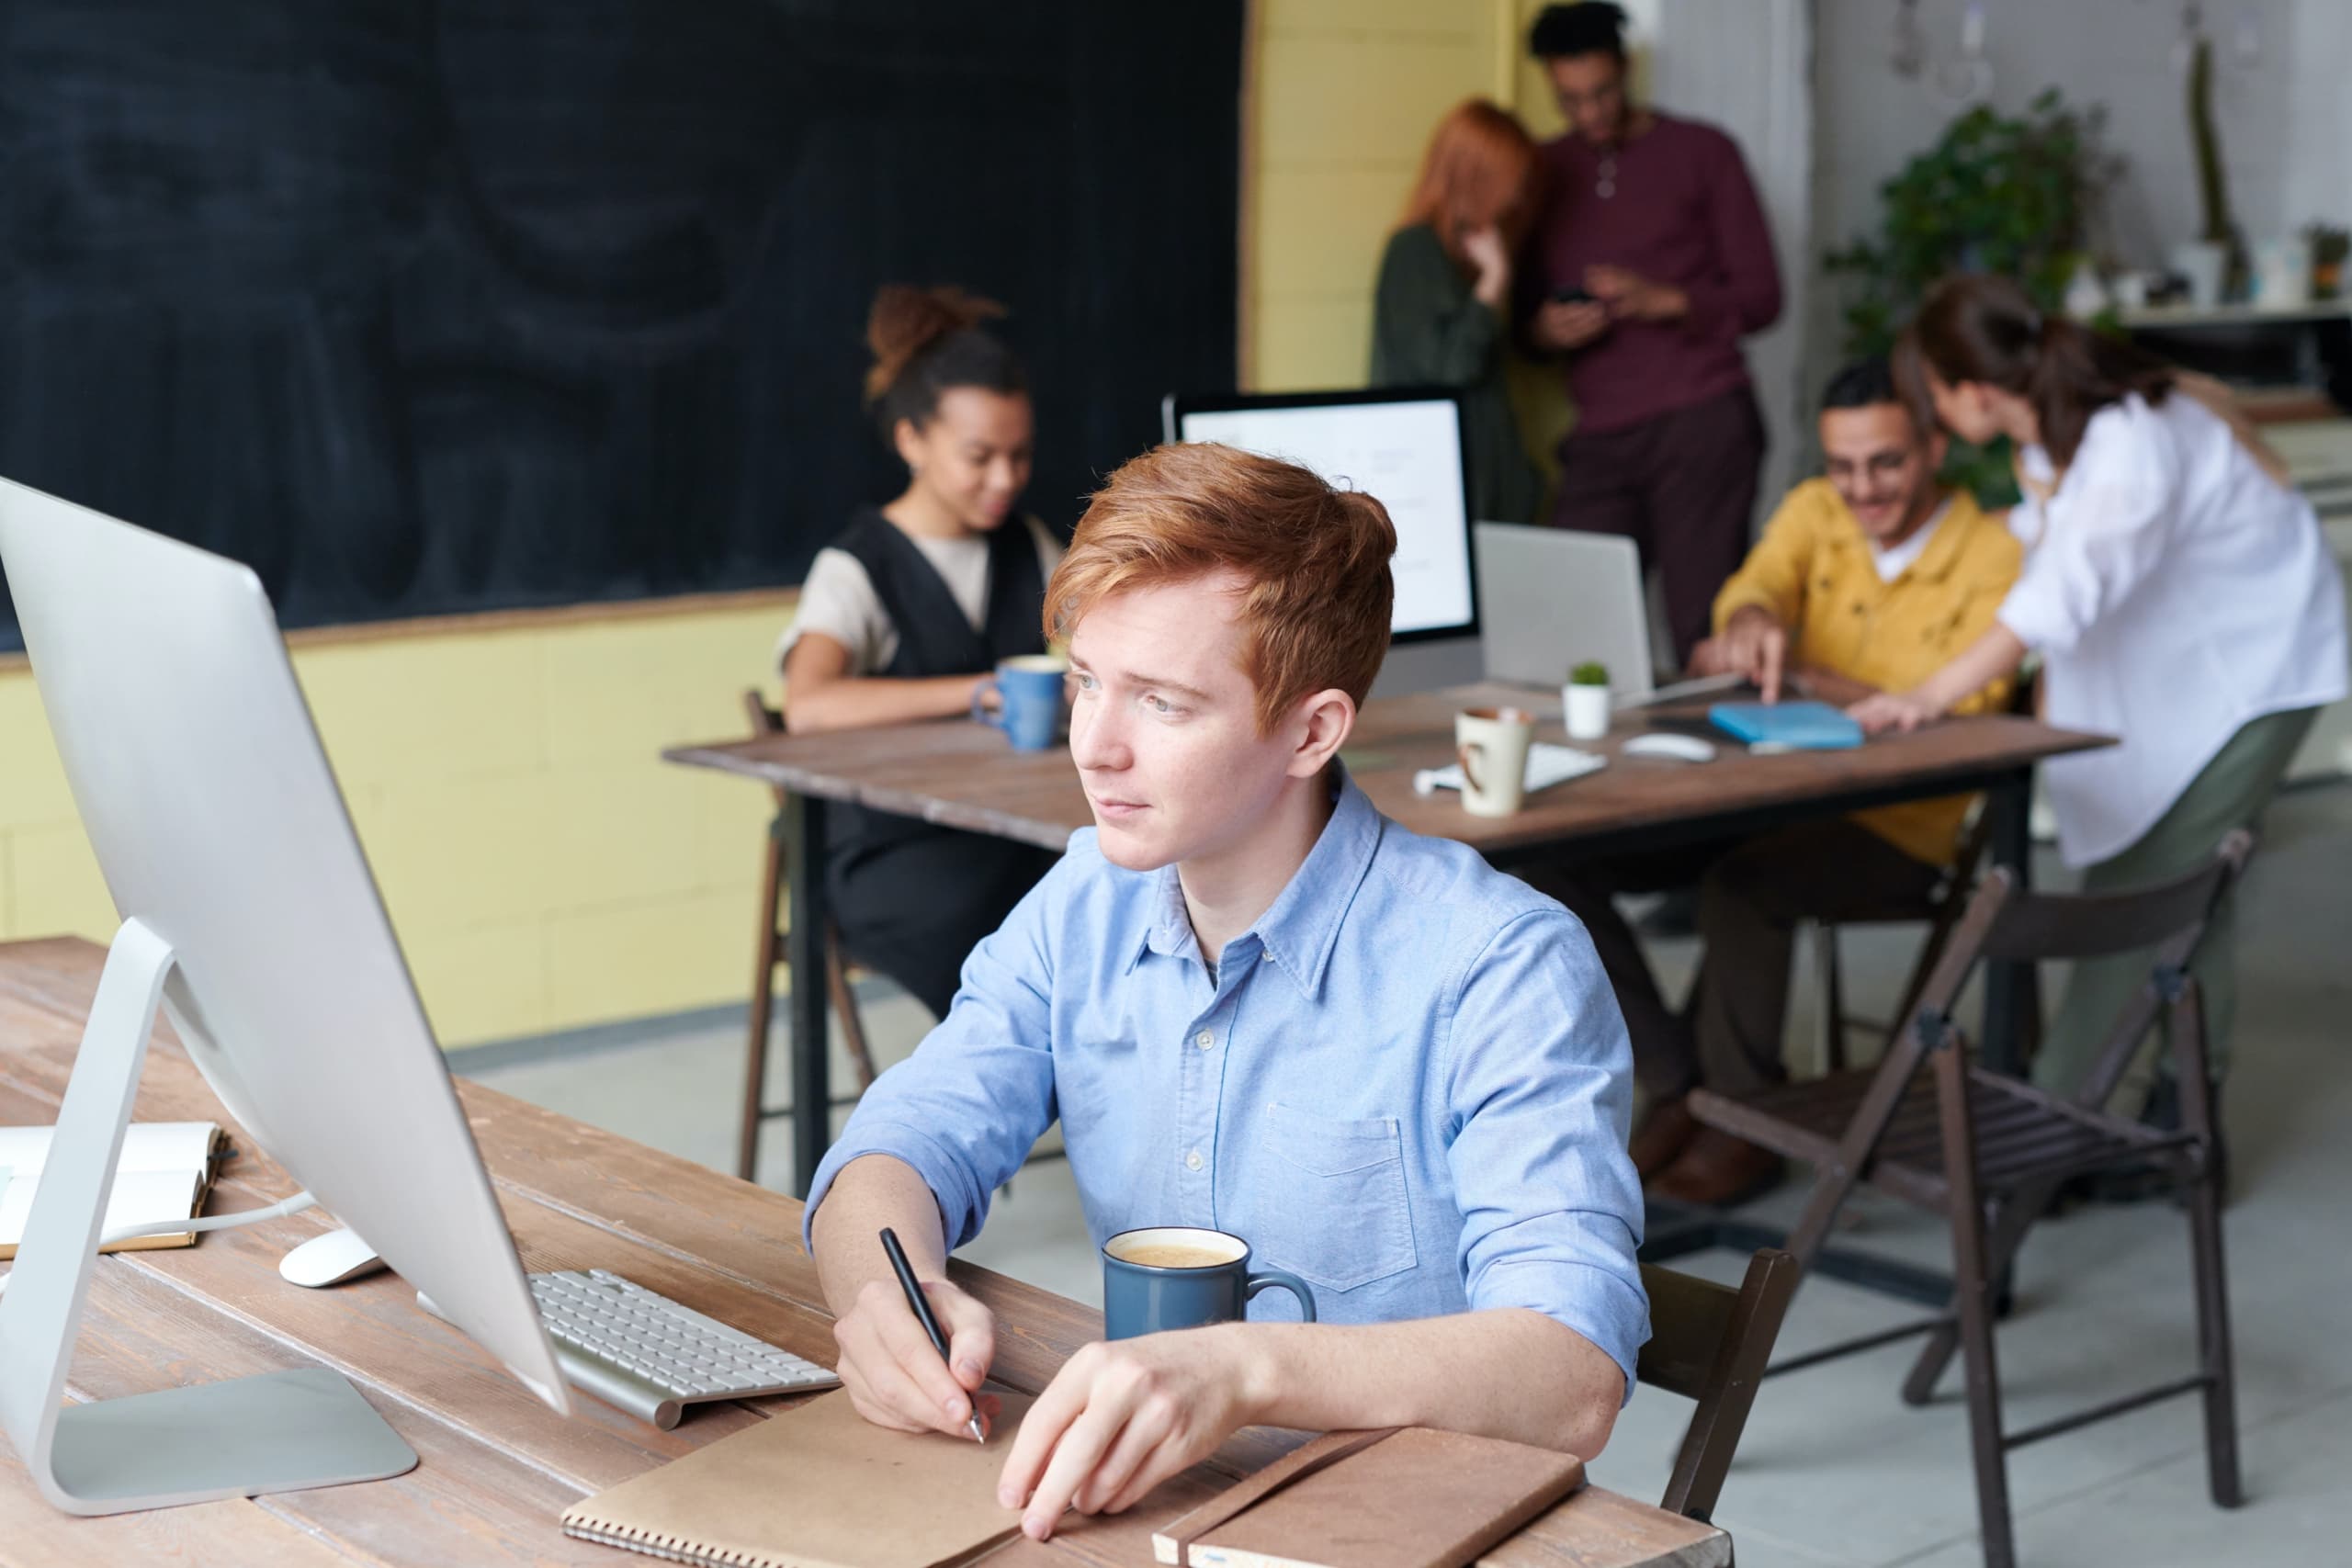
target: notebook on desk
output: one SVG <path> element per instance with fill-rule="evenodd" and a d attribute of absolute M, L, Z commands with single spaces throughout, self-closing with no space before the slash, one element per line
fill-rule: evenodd
<path fill-rule="evenodd" d="M 224 1131 L 217 1122 L 137 1122 L 127 1128 L 101 1231 L 193 1218 L 200 1211 L 226 1142 Z M 53 1128 L 47 1126 L 0 1127 L 0 1260 L 15 1258 L 51 1144 Z M 104 1247 L 105 1251 L 157 1249 L 191 1246 L 197 1238 L 194 1232 L 175 1232 L 130 1239 Z"/>
<path fill-rule="evenodd" d="M 1152 1538 L 1156 1562 L 1190 1568 L 1464 1568 L 1584 1483 L 1584 1463 L 1577 1457 L 1496 1438 L 1418 1427 L 1326 1434 L 1160 1529 Z"/>
<path fill-rule="evenodd" d="M 574 1505 L 561 1516 L 565 1534 L 676 1562 L 736 1568 L 937 1568 L 964 1562 L 1017 1532 L 1022 1516 L 996 1502 L 996 1483 L 1027 1397 L 1007 1393 L 988 1445 L 942 1434 L 906 1434 L 873 1426 L 856 1413 L 846 1393 L 818 1398 Z"/>
<path fill-rule="evenodd" d="M 1860 725 L 1840 709 L 1817 700 L 1774 703 L 1721 703 L 1709 707 L 1709 719 L 1718 728 L 1752 746 L 1791 750 L 1835 750 L 1860 747 L 1864 738 Z"/>

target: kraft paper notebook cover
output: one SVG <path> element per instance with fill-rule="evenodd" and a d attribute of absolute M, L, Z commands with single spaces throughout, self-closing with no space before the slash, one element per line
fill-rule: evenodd
<path fill-rule="evenodd" d="M 1326 1435 L 1162 1529 L 1153 1539 L 1157 1562 L 1199 1568 L 1463 1568 L 1583 1483 L 1584 1465 L 1577 1457 L 1494 1438 L 1417 1427 Z"/>
<path fill-rule="evenodd" d="M 846 1393 L 832 1393 L 576 1504 L 561 1517 L 566 1534 L 675 1561 L 735 1568 L 932 1568 L 961 1561 L 1018 1531 L 1021 1515 L 996 1503 L 995 1486 L 1028 1397 L 1007 1393 L 987 1445 L 938 1434 L 910 1435 L 876 1427 L 856 1414 Z"/>
<path fill-rule="evenodd" d="M 225 1131 L 216 1122 L 137 1122 L 127 1128 L 101 1232 L 190 1218 L 199 1213 L 226 1141 Z M 0 1260 L 15 1258 L 51 1146 L 53 1129 L 48 1126 L 0 1126 Z M 101 1248 L 106 1252 L 191 1247 L 197 1239 L 195 1232 L 173 1232 L 118 1242 Z"/>

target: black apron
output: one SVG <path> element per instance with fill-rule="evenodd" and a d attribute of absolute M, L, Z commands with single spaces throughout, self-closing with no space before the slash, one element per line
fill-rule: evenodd
<path fill-rule="evenodd" d="M 1057 856 L 1031 846 L 850 805 L 835 804 L 828 808 L 827 884 L 838 927 L 851 955 L 898 981 L 943 1017 L 969 949 L 995 929 Z M 860 562 L 899 637 L 897 653 L 875 676 L 909 679 L 985 673 L 1005 658 L 1043 652 L 1044 575 L 1031 527 L 1016 515 L 988 535 L 988 591 L 982 624 L 976 631 L 944 581 L 911 540 L 875 508 L 867 508 L 832 546 Z"/>

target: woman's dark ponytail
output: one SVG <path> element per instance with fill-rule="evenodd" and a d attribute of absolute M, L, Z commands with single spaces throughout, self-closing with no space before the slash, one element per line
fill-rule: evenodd
<path fill-rule="evenodd" d="M 2125 341 L 2101 334 L 2071 319 L 2041 312 L 2020 286 L 2005 277 L 1975 275 L 1948 278 L 1929 293 L 1906 333 L 1920 360 L 1946 383 L 1981 382 L 2026 398 L 2035 411 L 2043 446 L 2061 469 L 2071 463 L 2093 414 L 2135 392 L 2153 404 L 2160 404 L 2174 388 L 2175 373 L 2165 362 Z"/>

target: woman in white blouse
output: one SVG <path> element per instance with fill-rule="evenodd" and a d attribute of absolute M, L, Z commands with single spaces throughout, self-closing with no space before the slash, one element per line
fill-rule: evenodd
<path fill-rule="evenodd" d="M 1902 350 L 1945 427 L 1973 443 L 2007 435 L 2017 448 L 2024 500 L 2011 518 L 2028 550 L 2021 573 L 1989 632 L 1913 692 L 1873 696 L 1853 711 L 1868 728 L 1909 728 L 1941 717 L 1958 700 L 2038 653 L 2050 723 L 2119 737 L 2119 746 L 2052 761 L 2043 771 L 2063 857 L 2092 892 L 2145 886 L 2191 872 L 2231 829 L 2258 818 L 2319 707 L 2347 694 L 2347 654 L 2342 584 L 2311 508 L 2213 385 L 2181 374 L 2133 346 L 2041 311 L 2007 279 L 1974 276 L 1946 281 L 1925 301 Z M 2071 1092 L 2148 969 L 2145 957 L 2080 964 L 2033 1072 L 2044 1088 Z M 2205 996 L 2216 1077 L 2226 1062 L 2234 994 L 2234 911 L 2222 907 L 2192 967 Z M 2161 1121 L 2177 1103 L 2167 1077 L 2147 1112 Z M 2123 1096 L 2149 1092 L 2145 1056 Z"/>

